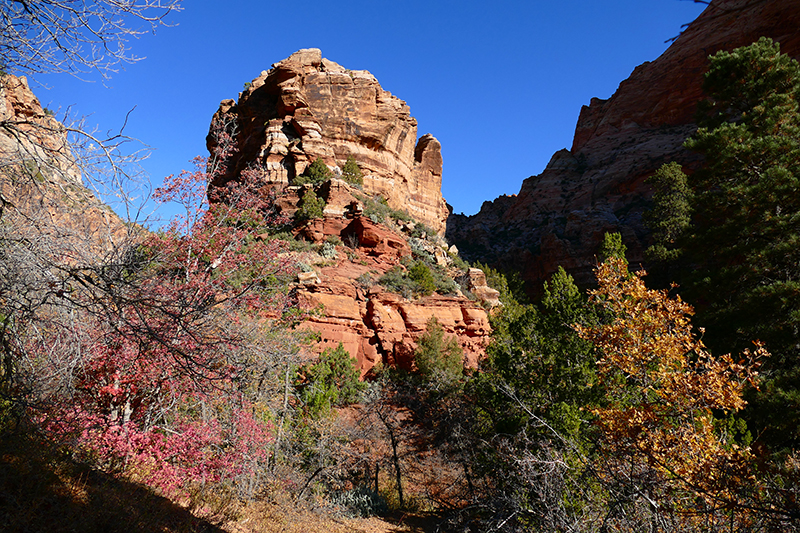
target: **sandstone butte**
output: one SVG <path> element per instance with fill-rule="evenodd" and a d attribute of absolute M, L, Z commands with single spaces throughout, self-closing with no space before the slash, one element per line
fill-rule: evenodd
<path fill-rule="evenodd" d="M 364 175 L 364 192 L 383 195 L 391 208 L 404 210 L 439 233 L 444 232 L 448 211 L 441 193 L 442 168 L 441 145 L 431 134 L 425 134 L 417 141 L 417 121 L 411 115 L 407 104 L 382 88 L 374 76 L 366 70 L 350 70 L 322 57 L 320 49 L 304 49 L 279 62 L 247 84 L 237 101 L 224 99 L 215 115 L 208 141 L 210 149 L 215 145 L 214 127 L 236 124 L 237 153 L 233 157 L 229 172 L 216 179 L 212 186 L 220 186 L 239 177 L 242 170 L 255 163 L 261 164 L 267 170 L 266 181 L 279 185 L 286 185 L 316 159 L 320 158 L 337 173 L 350 155 L 355 159 Z"/>
<path fill-rule="evenodd" d="M 368 71 L 352 71 L 322 57 L 319 49 L 300 50 L 250 82 L 237 100 L 223 100 L 211 123 L 208 144 L 212 154 L 217 145 L 219 129 L 235 124 L 235 152 L 228 161 L 227 172 L 210 184 L 211 189 L 242 179 L 242 171 L 256 165 L 262 169 L 257 178 L 271 189 L 281 192 L 277 203 L 284 214 L 293 215 L 309 185 L 295 186 L 290 182 L 319 157 L 338 175 L 348 157 L 354 158 L 365 177 L 361 191 L 336 178 L 314 188 L 317 195 L 325 201 L 324 216 L 295 229 L 296 237 L 319 245 L 334 236 L 351 246 L 337 245 L 334 258 L 311 254 L 296 258 L 314 269 L 300 274 L 293 291 L 302 309 L 322 311 L 311 315 L 299 327 L 316 331 L 321 337 L 314 350 L 318 353 L 341 342 L 357 363 L 363 376 L 378 363 L 412 368 L 416 341 L 424 333 L 428 320 L 435 316 L 448 335 L 455 336 L 463 348 L 468 366 L 475 367 L 489 340 L 490 329 L 486 309 L 479 303 L 460 295 L 408 299 L 384 290 L 376 281 L 411 252 L 409 231 L 416 222 L 380 224 L 361 214 L 364 198 L 382 196 L 390 208 L 403 210 L 436 233 L 414 241 L 454 275 L 460 274 L 450 258 L 443 235 L 448 211 L 441 193 L 442 160 L 440 143 L 428 133 L 417 140 L 417 124 L 405 102 L 387 92 Z M 482 271 L 473 268 L 466 274 L 469 291 L 481 300 L 496 306 L 498 293 L 487 286 Z"/>
<path fill-rule="evenodd" d="M 690 172 L 699 164 L 698 157 L 681 147 L 686 138 L 695 131 L 694 116 L 697 103 L 703 96 L 701 86 L 709 55 L 753 43 L 763 35 L 780 42 L 782 51 L 796 58 L 800 57 L 800 0 L 714 0 L 657 60 L 639 65 L 608 100 L 595 99 L 581 109 L 571 149 L 557 152 L 542 173 L 525 179 L 518 194 L 484 202 L 480 212 L 473 216 L 451 215 L 447 223 L 447 238 L 461 250 L 463 257 L 522 271 L 523 277 L 538 286 L 561 265 L 583 285 L 592 283 L 596 255 L 604 234 L 611 231 L 621 232 L 633 265 L 643 262 L 643 251 L 648 245 L 649 233 L 642 222 L 642 214 L 649 206 L 652 191 L 643 181 L 665 162 L 678 161 Z"/>

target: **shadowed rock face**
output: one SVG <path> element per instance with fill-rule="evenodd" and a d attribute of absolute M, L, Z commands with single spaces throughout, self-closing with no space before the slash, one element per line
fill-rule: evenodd
<path fill-rule="evenodd" d="M 349 155 L 355 159 L 364 175 L 364 190 L 369 194 L 383 194 L 391 207 L 403 210 L 442 234 L 448 213 L 441 191 L 442 168 L 441 145 L 431 134 L 424 135 L 417 142 L 417 122 L 410 114 L 408 104 L 383 89 L 373 75 L 366 71 L 349 70 L 322 57 L 319 49 L 306 49 L 297 52 L 254 79 L 237 101 L 223 100 L 212 122 L 212 133 L 216 124 L 235 122 L 238 129 L 236 154 L 227 174 L 220 176 L 211 186 L 220 186 L 239 177 L 240 171 L 258 162 L 267 169 L 266 182 L 284 186 L 316 159 L 321 158 L 335 171 L 343 166 Z M 217 140 L 209 134 L 209 148 L 213 149 Z"/>
<path fill-rule="evenodd" d="M 642 214 L 648 208 L 652 192 L 643 181 L 665 162 L 678 161 L 690 171 L 701 163 L 699 158 L 682 147 L 684 140 L 695 131 L 694 116 L 697 103 L 703 96 L 701 86 L 709 55 L 752 43 L 762 36 L 768 36 L 781 43 L 781 50 L 796 58 L 800 55 L 800 0 L 715 0 L 657 60 L 639 65 L 608 101 L 595 98 L 581 110 L 571 150 L 556 152 L 542 174 L 525 179 L 518 195 L 501 197 L 483 204 L 481 211 L 473 216 L 453 215 L 448 219 L 447 236 L 469 260 L 477 259 L 522 271 L 525 278 L 537 286 L 562 264 L 583 285 L 592 283 L 595 257 L 605 232 L 620 231 L 634 265 L 643 261 L 643 251 L 648 245 L 649 233 L 642 223 Z"/>

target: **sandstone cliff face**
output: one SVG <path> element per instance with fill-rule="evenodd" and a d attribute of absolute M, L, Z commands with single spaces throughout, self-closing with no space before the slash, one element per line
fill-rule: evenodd
<path fill-rule="evenodd" d="M 436 235 L 422 239 L 410 237 L 405 230 L 415 223 L 390 221 L 380 224 L 361 214 L 357 191 L 341 180 L 335 179 L 316 187 L 318 196 L 326 201 L 325 217 L 307 222 L 294 230 L 298 238 L 320 245 L 327 241 L 330 253 L 331 243 L 338 242 L 333 252 L 324 256 L 312 254 L 297 259 L 312 267 L 298 275 L 298 284 L 293 290 L 301 309 L 322 311 L 310 314 L 300 327 L 318 332 L 321 340 L 315 346 L 316 352 L 342 344 L 357 362 L 363 376 L 378 363 L 412 369 L 417 340 L 425 332 L 428 320 L 435 316 L 448 336 L 455 336 L 464 351 L 466 365 L 474 368 L 483 354 L 491 332 L 487 311 L 480 302 L 486 302 L 487 306 L 497 305 L 498 292 L 487 286 L 482 270 L 472 269 L 465 273 L 455 266 L 445 251 L 446 242 Z M 401 264 L 401 259 L 412 255 L 412 244 L 418 252 L 422 250 L 454 276 L 461 275 L 467 287 L 476 298 L 475 302 L 458 293 L 450 296 L 434 295 L 412 299 L 387 291 L 377 282 L 383 274 Z M 283 199 L 283 210 L 290 213 L 305 187 L 290 187 Z"/>
<path fill-rule="evenodd" d="M 0 174 L 0 211 L 7 233 L 20 235 L 48 249 L 59 260 L 75 264 L 97 260 L 128 235 L 128 231 L 117 215 L 82 184 L 81 169 L 70 150 L 64 126 L 43 109 L 24 78 L 6 74 L 0 78 Z"/>
<path fill-rule="evenodd" d="M 407 210 L 416 219 L 443 234 L 448 211 L 441 193 L 442 166 L 441 145 L 430 133 L 417 140 L 417 124 L 405 102 L 383 90 L 373 75 L 363 70 L 349 70 L 322 57 L 319 49 L 299 50 L 252 81 L 237 101 L 223 100 L 212 122 L 212 132 L 209 136 L 209 147 L 214 148 L 216 141 L 213 132 L 215 125 L 235 123 L 238 130 L 236 137 L 237 149 L 227 173 L 219 177 L 211 186 L 220 186 L 237 178 L 242 170 L 254 164 L 261 164 L 266 170 L 265 181 L 278 185 L 286 185 L 316 159 L 321 158 L 334 170 L 340 169 L 349 156 L 353 156 L 364 174 L 364 190 L 369 194 L 381 194 L 392 208 Z"/>
<path fill-rule="evenodd" d="M 562 265 L 582 284 L 592 284 L 595 257 L 604 233 L 610 231 L 621 231 L 633 265 L 642 262 L 649 235 L 642 222 L 642 214 L 648 207 L 652 192 L 643 181 L 665 162 L 677 161 L 690 169 L 700 163 L 696 155 L 682 148 L 683 141 L 696 129 L 693 119 L 697 102 L 702 98 L 702 77 L 707 67 L 709 55 L 752 43 L 762 36 L 768 36 L 781 43 L 782 51 L 796 57 L 800 56 L 800 0 L 715 0 L 657 60 L 638 66 L 609 100 L 594 99 L 581 110 L 572 148 L 556 153 L 542 174 L 525 179 L 518 195 L 501 197 L 485 204 L 475 216 L 452 215 L 448 220 L 447 237 L 457 245 L 467 259 L 477 259 L 521 270 L 525 278 L 538 284 Z"/>

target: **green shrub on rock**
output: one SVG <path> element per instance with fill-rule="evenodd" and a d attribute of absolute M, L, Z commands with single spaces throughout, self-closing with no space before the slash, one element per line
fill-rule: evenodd
<path fill-rule="evenodd" d="M 363 175 L 358 165 L 352 156 L 348 156 L 347 160 L 342 169 L 341 179 L 349 183 L 355 185 L 363 185 Z"/>
<path fill-rule="evenodd" d="M 313 189 L 309 189 L 302 197 L 299 209 L 295 214 L 296 219 L 300 221 L 305 221 L 323 217 L 324 209 L 326 204 L 324 200 L 316 195 Z"/>
<path fill-rule="evenodd" d="M 292 184 L 297 185 L 309 184 L 318 185 L 333 178 L 334 177 L 333 173 L 324 162 L 321 158 L 318 158 L 309 165 L 301 175 L 294 178 Z"/>

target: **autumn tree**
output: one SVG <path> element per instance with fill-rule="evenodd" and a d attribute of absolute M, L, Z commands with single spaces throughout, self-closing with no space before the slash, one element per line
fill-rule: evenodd
<path fill-rule="evenodd" d="M 0 45 L 0 63 L 7 71 L 25 74 L 60 73 L 79 74 L 97 71 L 106 77 L 118 64 L 139 60 L 128 49 L 127 42 L 141 35 L 147 31 L 134 25 L 141 23 L 153 30 L 164 23 L 170 13 L 180 9 L 180 0 L 137 0 L 123 3 L 106 0 L 95 0 L 87 2 L 72 0 L 32 0 L 23 2 L 11 2 L 5 5 L 0 15 L 3 29 Z"/>
<path fill-rule="evenodd" d="M 756 361 L 768 356 L 762 346 L 745 352 L 739 361 L 728 355 L 713 357 L 694 331 L 690 319 L 694 309 L 679 298 L 670 298 L 668 292 L 646 289 L 643 280 L 643 271 L 631 276 L 624 261 L 612 257 L 597 268 L 599 288 L 591 292 L 593 301 L 608 310 L 613 318 L 610 322 L 594 326 L 576 325 L 577 333 L 598 348 L 597 373 L 605 398 L 592 412 L 601 431 L 599 475 L 616 499 L 626 495 L 612 515 L 624 509 L 650 508 L 653 523 L 664 529 L 676 527 L 672 513 L 680 515 L 680 526 L 735 522 L 742 525 L 750 523 L 751 502 L 745 496 L 758 493 L 754 456 L 747 446 L 737 441 L 734 434 L 723 430 L 718 418 L 734 415 L 745 406 L 744 389 L 757 383 Z M 625 518 L 609 516 L 610 524 Z"/>

